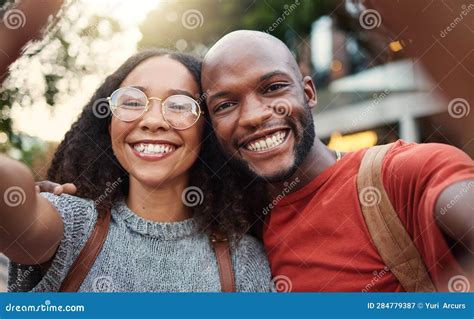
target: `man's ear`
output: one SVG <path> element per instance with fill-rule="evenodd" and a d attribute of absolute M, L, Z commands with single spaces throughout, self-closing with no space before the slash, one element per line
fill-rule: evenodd
<path fill-rule="evenodd" d="M 317 103 L 317 95 L 315 86 L 313 81 L 311 77 L 306 75 L 303 79 L 304 90 L 306 99 L 310 108 L 316 107 Z"/>

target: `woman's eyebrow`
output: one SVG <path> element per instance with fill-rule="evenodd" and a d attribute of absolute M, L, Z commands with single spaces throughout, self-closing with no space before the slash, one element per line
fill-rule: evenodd
<path fill-rule="evenodd" d="M 195 97 L 194 95 L 189 92 L 185 90 L 176 89 L 172 89 L 167 92 L 168 97 L 169 96 L 174 95 L 185 95 L 190 97 L 194 99 Z"/>
<path fill-rule="evenodd" d="M 168 90 L 166 95 L 168 96 L 175 95 L 185 95 L 190 97 L 194 99 L 195 97 L 193 94 L 188 91 L 179 89 L 172 89 Z M 142 91 L 147 94 L 148 90 L 147 88 L 142 86 L 132 85 L 133 86 L 128 86 L 130 87 L 138 89 Z"/>
<path fill-rule="evenodd" d="M 142 92 L 147 93 L 147 88 L 142 86 L 137 86 L 131 85 L 133 86 L 128 86 L 134 88 L 135 88 L 142 91 Z"/>

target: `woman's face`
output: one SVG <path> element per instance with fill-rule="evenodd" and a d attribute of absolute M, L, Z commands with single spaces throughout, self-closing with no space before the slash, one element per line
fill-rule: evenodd
<path fill-rule="evenodd" d="M 157 187 L 166 182 L 173 181 L 177 178 L 188 178 L 190 168 L 196 160 L 200 150 L 204 125 L 202 117 L 190 128 L 183 130 L 177 130 L 173 128 L 164 120 L 161 110 L 162 105 L 159 101 L 152 99 L 148 109 L 141 117 L 131 122 L 124 122 L 113 115 L 109 129 L 114 153 L 122 167 L 130 174 L 130 180 L 135 179 L 141 184 L 150 187 Z M 149 97 L 157 97 L 163 100 L 174 94 L 188 95 L 197 100 L 200 94 L 198 86 L 192 75 L 181 63 L 166 56 L 160 56 L 147 59 L 130 72 L 121 84 L 121 87 L 138 86 Z"/>

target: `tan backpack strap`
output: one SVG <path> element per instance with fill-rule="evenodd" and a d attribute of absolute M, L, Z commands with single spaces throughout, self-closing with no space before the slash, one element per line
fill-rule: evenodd
<path fill-rule="evenodd" d="M 388 144 L 369 148 L 366 152 L 362 160 L 357 179 L 357 186 L 360 205 L 365 221 L 373 242 L 385 264 L 390 268 L 390 270 L 399 281 L 404 290 L 408 292 L 432 292 L 436 290 L 430 278 L 423 261 L 417 249 L 393 207 L 383 185 L 382 174 L 382 166 L 385 155 L 391 148 L 394 144 Z"/>
<path fill-rule="evenodd" d="M 234 292 L 236 291 L 235 287 L 234 276 L 231 257 L 230 252 L 230 247 L 228 238 L 219 234 L 213 234 L 210 238 L 216 257 L 219 270 L 220 279 L 222 292 Z"/>
<path fill-rule="evenodd" d="M 62 284 L 59 291 L 62 292 L 77 292 L 93 265 L 104 244 L 107 235 L 111 217 L 110 209 L 106 209 L 100 213 L 96 224 L 92 234 L 89 238 L 84 247 L 74 262 Z"/>

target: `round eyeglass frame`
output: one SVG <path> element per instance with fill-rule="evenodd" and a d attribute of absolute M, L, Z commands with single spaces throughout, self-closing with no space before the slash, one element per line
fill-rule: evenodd
<path fill-rule="evenodd" d="M 190 97 L 186 95 L 178 94 L 172 95 L 164 99 L 157 97 L 149 97 L 141 90 L 137 88 L 133 87 L 121 87 L 112 92 L 110 96 L 107 99 L 110 108 L 114 116 L 115 116 L 120 120 L 124 122 L 132 122 L 138 119 L 144 115 L 150 108 L 150 100 L 156 100 L 160 102 L 161 106 L 161 113 L 166 123 L 172 127 L 177 130 L 185 130 L 191 127 L 196 124 L 200 117 L 203 112 L 199 104 L 195 99 Z M 194 122 L 188 126 L 183 128 L 180 127 L 176 127 L 168 121 L 165 115 L 163 105 L 169 98 L 175 96 L 184 97 L 193 101 L 196 105 L 198 109 L 198 114 Z M 125 120 L 121 118 L 116 113 L 118 106 L 112 102 L 112 97 L 119 91 L 124 89 L 135 90 L 142 94 L 146 99 L 146 104 L 141 114 L 138 115 L 135 119 L 131 120 Z"/>

